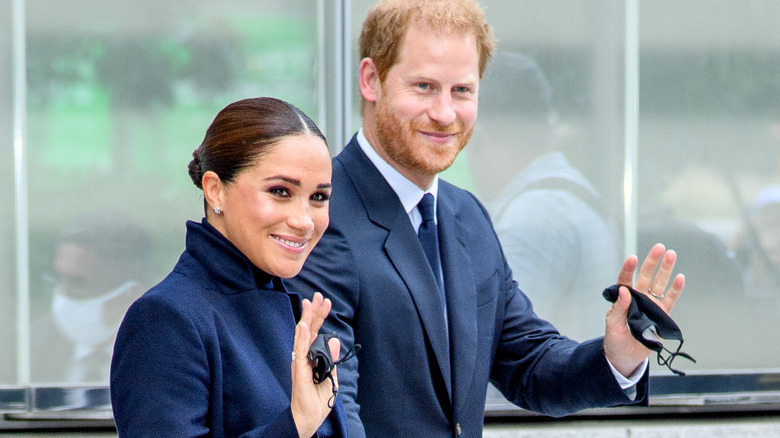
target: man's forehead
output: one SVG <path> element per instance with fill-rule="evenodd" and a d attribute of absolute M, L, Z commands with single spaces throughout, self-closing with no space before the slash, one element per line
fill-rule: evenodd
<path fill-rule="evenodd" d="M 476 45 L 476 38 L 473 33 L 461 32 L 447 32 L 437 31 L 426 26 L 418 26 L 407 30 L 398 52 L 398 56 L 394 64 L 409 62 L 416 64 L 421 73 L 434 68 L 437 61 L 451 61 L 458 58 L 460 65 L 466 66 L 473 63 L 476 71 L 473 79 L 465 78 L 461 79 L 469 82 L 478 82 L 479 54 Z M 444 40 L 451 39 L 460 40 L 463 44 L 443 44 L 439 41 L 430 42 L 431 38 L 435 40 Z M 419 58 L 422 53 L 426 58 Z"/>

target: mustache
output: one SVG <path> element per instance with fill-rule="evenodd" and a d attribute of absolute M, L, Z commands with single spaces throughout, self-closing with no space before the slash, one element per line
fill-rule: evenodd
<path fill-rule="evenodd" d="M 457 121 L 451 125 L 445 126 L 441 125 L 437 123 L 421 122 L 416 122 L 411 125 L 412 129 L 418 131 L 422 131 L 439 134 L 453 135 L 457 135 L 464 132 L 463 122 Z"/>

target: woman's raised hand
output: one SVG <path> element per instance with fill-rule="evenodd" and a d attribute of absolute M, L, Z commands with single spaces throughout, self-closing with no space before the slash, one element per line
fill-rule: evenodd
<path fill-rule="evenodd" d="M 291 368 L 292 382 L 291 411 L 300 437 L 312 437 L 330 412 L 329 401 L 333 395 L 333 386 L 328 379 L 318 384 L 314 384 L 312 367 L 307 357 L 308 352 L 331 308 L 331 303 L 329 299 L 324 299 L 321 293 L 316 292 L 311 301 L 304 299 L 302 303 L 302 311 L 300 320 L 296 326 Z M 335 338 L 331 338 L 328 343 L 332 358 L 338 358 L 340 353 L 340 342 Z M 335 368 L 332 373 L 334 385 L 338 382 Z"/>

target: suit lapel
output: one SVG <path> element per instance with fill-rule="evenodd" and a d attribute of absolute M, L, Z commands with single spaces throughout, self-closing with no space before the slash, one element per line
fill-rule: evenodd
<path fill-rule="evenodd" d="M 454 386 L 453 403 L 456 409 L 463 404 L 470 389 L 476 359 L 478 329 L 477 324 L 477 293 L 473 271 L 478 266 L 460 239 L 468 232 L 457 217 L 444 185 L 440 183 L 438 202 L 438 215 L 442 262 L 448 312 L 451 365 Z"/>
<path fill-rule="evenodd" d="M 387 256 L 405 283 L 413 300 L 432 348 L 449 396 L 452 397 L 451 387 L 450 356 L 443 308 L 439 296 L 438 287 L 429 267 L 427 259 L 408 217 L 398 197 L 383 177 L 362 151 L 354 137 L 336 159 L 343 167 L 360 196 L 370 220 L 387 234 L 384 248 Z"/>
<path fill-rule="evenodd" d="M 385 249 L 389 258 L 406 284 L 415 304 L 430 342 L 447 389 L 448 394 L 451 398 L 451 386 L 450 355 L 448 347 L 447 330 L 445 325 L 444 312 L 439 294 L 438 286 L 429 267 L 428 261 L 406 214 L 398 216 L 398 226 L 391 230 L 385 245 Z"/>

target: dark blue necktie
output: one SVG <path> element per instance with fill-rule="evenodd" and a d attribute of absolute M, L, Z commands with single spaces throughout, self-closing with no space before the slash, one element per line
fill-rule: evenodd
<path fill-rule="evenodd" d="M 422 218 L 422 222 L 419 227 L 418 232 L 418 237 L 426 254 L 438 286 L 443 305 L 445 305 L 444 292 L 441 276 L 441 267 L 437 227 L 434 218 L 434 196 L 427 192 L 417 206 Z"/>

